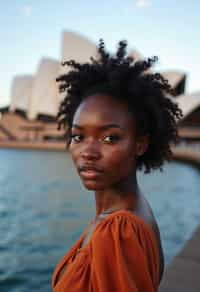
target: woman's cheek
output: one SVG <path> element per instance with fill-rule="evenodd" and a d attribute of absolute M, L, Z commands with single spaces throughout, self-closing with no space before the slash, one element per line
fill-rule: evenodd
<path fill-rule="evenodd" d="M 110 167 L 118 167 L 125 162 L 123 161 L 124 157 L 126 157 L 122 151 L 117 149 L 112 151 L 108 154 L 110 155 L 104 155 L 104 160 L 105 160 L 107 165 Z"/>
<path fill-rule="evenodd" d="M 76 165 L 76 162 L 79 156 L 80 150 L 75 146 L 77 145 L 75 145 L 72 143 L 71 142 L 69 149 L 69 151 L 71 155 L 73 161 Z"/>
<path fill-rule="evenodd" d="M 110 168 L 116 172 L 119 172 L 127 170 L 130 168 L 132 168 L 134 164 L 134 156 L 132 152 L 131 150 L 130 152 L 130 148 L 128 148 L 124 146 L 125 147 L 123 147 L 119 149 L 113 149 L 113 151 L 108 154 L 110 155 L 105 155 L 104 158 L 106 162 L 107 167 Z"/>

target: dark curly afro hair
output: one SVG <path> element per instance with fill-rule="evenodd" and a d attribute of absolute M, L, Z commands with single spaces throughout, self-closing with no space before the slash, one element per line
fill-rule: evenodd
<path fill-rule="evenodd" d="M 170 148 L 170 143 L 178 143 L 179 139 L 177 131 L 177 122 L 183 114 L 177 104 L 170 97 L 173 93 L 168 81 L 159 73 L 150 74 L 150 69 L 157 60 L 157 56 L 146 60 L 136 61 L 132 57 L 128 56 L 126 51 L 127 45 L 126 41 L 120 41 L 115 55 L 110 55 L 105 48 L 104 41 L 100 40 L 98 48 L 98 58 L 91 57 L 91 62 L 82 64 L 78 63 L 74 60 L 64 62 L 63 66 L 68 65 L 73 69 L 69 72 L 58 77 L 56 80 L 59 84 L 59 91 L 67 94 L 61 103 L 57 114 L 58 130 L 62 127 L 66 130 L 67 147 L 70 142 L 72 121 L 75 113 L 82 100 L 91 94 L 100 93 L 108 94 L 117 99 L 126 101 L 136 120 L 137 126 L 137 135 L 149 134 L 150 142 L 147 151 L 141 156 L 137 157 L 137 168 L 141 170 L 144 166 L 144 172 L 148 173 L 153 169 L 159 168 L 162 172 L 162 166 L 165 161 L 170 161 L 172 157 L 172 152 Z"/>

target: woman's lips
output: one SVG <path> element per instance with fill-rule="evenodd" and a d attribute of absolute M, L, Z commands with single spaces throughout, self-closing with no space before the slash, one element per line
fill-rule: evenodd
<path fill-rule="evenodd" d="M 82 177 L 85 179 L 95 179 L 99 177 L 102 173 L 102 172 L 95 170 L 84 170 L 80 171 L 81 178 Z"/>
<path fill-rule="evenodd" d="M 79 168 L 79 172 L 81 176 L 82 177 L 86 179 L 95 179 L 99 177 L 102 173 L 102 170 L 101 170 L 95 166 L 93 165 L 83 165 Z"/>

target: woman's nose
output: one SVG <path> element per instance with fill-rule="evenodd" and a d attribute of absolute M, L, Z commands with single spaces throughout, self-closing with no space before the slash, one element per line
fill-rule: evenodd
<path fill-rule="evenodd" d="M 87 160 L 98 160 L 101 156 L 100 150 L 98 145 L 97 144 L 99 143 L 92 142 L 91 143 L 87 143 L 83 149 L 82 149 L 81 153 L 81 157 Z"/>

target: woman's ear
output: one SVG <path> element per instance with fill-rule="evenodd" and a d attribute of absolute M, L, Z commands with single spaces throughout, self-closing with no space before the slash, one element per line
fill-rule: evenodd
<path fill-rule="evenodd" d="M 141 156 L 147 151 L 149 144 L 149 134 L 148 134 L 141 136 L 137 137 L 136 148 L 136 156 Z"/>

